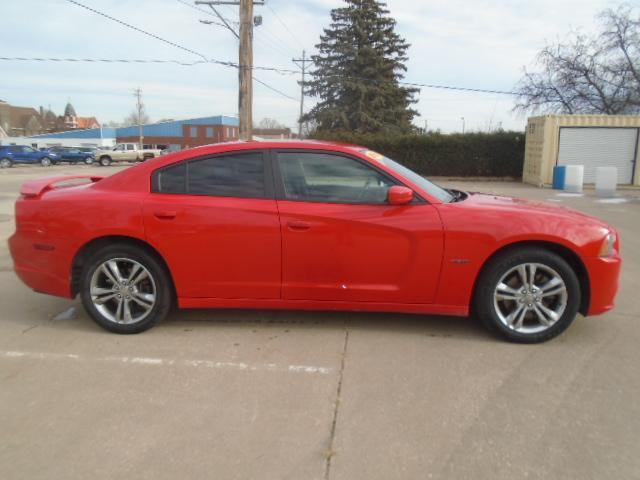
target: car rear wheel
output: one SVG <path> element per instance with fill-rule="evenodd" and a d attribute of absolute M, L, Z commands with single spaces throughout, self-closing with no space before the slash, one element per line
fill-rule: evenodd
<path fill-rule="evenodd" d="M 100 157 L 99 164 L 106 167 L 110 165 L 112 160 L 111 159 L 111 158 L 107 156 L 102 156 L 104 157 Z"/>
<path fill-rule="evenodd" d="M 11 167 L 13 163 L 11 159 L 7 158 L 4 158 L 0 159 L 0 168 L 7 168 Z"/>
<path fill-rule="evenodd" d="M 40 161 L 41 165 L 45 167 L 50 166 L 52 163 L 51 159 L 48 157 L 43 157 Z"/>
<path fill-rule="evenodd" d="M 121 334 L 139 333 L 150 328 L 165 317 L 170 309 L 172 298 L 168 275 L 159 261 L 141 248 L 123 244 L 109 246 L 96 252 L 86 264 L 81 277 L 80 292 L 84 307 L 97 324 L 110 331 Z"/>
<path fill-rule="evenodd" d="M 475 297 L 475 311 L 481 320 L 489 330 L 515 342 L 524 343 L 536 343 L 548 340 L 560 334 L 572 323 L 577 314 L 581 300 L 580 284 L 574 271 L 564 259 L 555 253 L 539 248 L 523 248 L 504 252 L 492 259 L 482 272 L 478 280 Z"/>
<path fill-rule="evenodd" d="M 90 165 L 94 162 L 94 158 L 92 157 L 86 157 L 84 161 L 86 163 L 84 164 Z"/>

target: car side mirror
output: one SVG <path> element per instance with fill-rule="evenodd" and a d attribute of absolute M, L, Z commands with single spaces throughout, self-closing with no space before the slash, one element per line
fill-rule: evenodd
<path fill-rule="evenodd" d="M 410 189 L 403 186 L 396 185 L 390 187 L 388 191 L 388 203 L 392 205 L 405 205 L 409 203 L 413 200 L 414 196 L 414 192 Z"/>

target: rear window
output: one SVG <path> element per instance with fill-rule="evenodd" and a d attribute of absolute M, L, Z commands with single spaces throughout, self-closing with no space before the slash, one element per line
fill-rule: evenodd
<path fill-rule="evenodd" d="M 154 191 L 161 193 L 173 193 L 175 194 L 186 193 L 186 163 L 182 163 L 180 164 L 165 168 L 155 173 Z"/>
<path fill-rule="evenodd" d="M 186 162 L 165 168 L 155 173 L 153 179 L 153 191 L 159 193 L 165 193 L 252 198 L 261 198 L 266 196 L 265 167 L 263 156 L 261 152 L 219 156 Z"/>

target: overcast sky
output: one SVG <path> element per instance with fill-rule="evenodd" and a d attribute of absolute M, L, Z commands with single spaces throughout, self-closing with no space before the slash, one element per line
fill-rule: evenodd
<path fill-rule="evenodd" d="M 412 82 L 510 91 L 520 77 L 523 65 L 531 65 L 538 50 L 547 42 L 564 36 L 574 28 L 589 32 L 596 28 L 595 14 L 617 3 L 600 0 L 471 1 L 467 0 L 388 0 L 388 7 L 398 23 L 397 30 L 411 45 L 406 80 Z M 141 86 L 148 113 L 153 120 L 237 113 L 237 71 L 233 68 L 210 64 L 197 66 L 75 63 L 0 62 L 0 98 L 14 105 L 49 107 L 60 115 L 67 101 L 71 101 L 80 116 L 95 116 L 102 122 L 122 120 L 134 107 L 133 89 Z M 2 3 L 1 56 L 95 58 L 158 59 L 197 61 L 199 57 L 141 34 L 64 0 L 22 0 Z M 175 0 L 78 0 L 85 4 L 213 59 L 237 62 L 237 39 L 222 27 L 200 24 L 199 19 L 215 19 Z M 322 30 L 329 22 L 330 9 L 342 4 L 341 0 L 266 0 L 269 6 L 256 6 L 255 13 L 263 16 L 263 25 L 255 28 L 254 65 L 295 68 L 290 58 L 300 56 L 303 48 L 312 53 Z M 492 94 L 468 93 L 422 88 L 418 96 L 416 125 L 449 132 L 460 130 L 464 116 L 467 130 L 481 130 L 501 123 L 505 129 L 524 129 L 525 119 L 511 113 L 513 98 Z M 294 99 L 287 98 L 254 83 L 254 121 L 269 117 L 295 128 L 298 115 L 299 76 L 262 71 L 254 75 Z M 224 6 L 220 11 L 237 22 L 237 8 Z M 306 98 L 307 106 L 314 101 Z"/>

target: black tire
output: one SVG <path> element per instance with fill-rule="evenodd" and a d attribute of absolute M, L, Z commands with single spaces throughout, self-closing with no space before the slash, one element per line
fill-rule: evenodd
<path fill-rule="evenodd" d="M 40 162 L 43 167 L 47 167 L 52 165 L 53 164 L 52 160 L 48 157 L 44 156 L 46 157 L 41 158 Z"/>
<path fill-rule="evenodd" d="M 541 248 L 533 247 L 512 248 L 495 256 L 484 268 L 477 281 L 474 298 L 473 311 L 489 331 L 510 341 L 520 343 L 540 343 L 555 337 L 568 328 L 577 315 L 581 301 L 581 291 L 579 281 L 574 270 L 562 257 L 555 253 Z M 553 270 L 561 277 L 566 288 L 566 305 L 563 312 L 555 322 L 542 331 L 529 333 L 519 332 L 503 323 L 496 309 L 496 302 L 494 302 L 494 293 L 500 279 L 513 268 L 526 263 L 540 264 Z M 515 300 L 513 304 L 517 307 Z"/>
<path fill-rule="evenodd" d="M 103 248 L 93 253 L 84 266 L 80 281 L 80 294 L 84 308 L 97 324 L 109 331 L 120 334 L 133 334 L 142 332 L 150 328 L 165 318 L 172 306 L 172 292 L 169 275 L 162 263 L 153 255 L 138 247 L 126 244 L 115 244 Z M 155 303 L 146 316 L 139 321 L 132 323 L 117 323 L 103 315 L 97 308 L 92 299 L 91 290 L 91 278 L 104 262 L 113 259 L 130 259 L 142 265 L 149 273 L 155 286 Z"/>
<path fill-rule="evenodd" d="M 0 168 L 9 168 L 13 166 L 13 161 L 9 158 L 0 158 Z"/>
<path fill-rule="evenodd" d="M 87 165 L 89 165 L 93 164 L 94 160 L 94 158 L 90 156 L 84 159 L 84 163 Z"/>
<path fill-rule="evenodd" d="M 99 160 L 100 165 L 105 167 L 110 166 L 110 165 L 112 162 L 111 158 L 108 156 L 101 156 Z"/>

